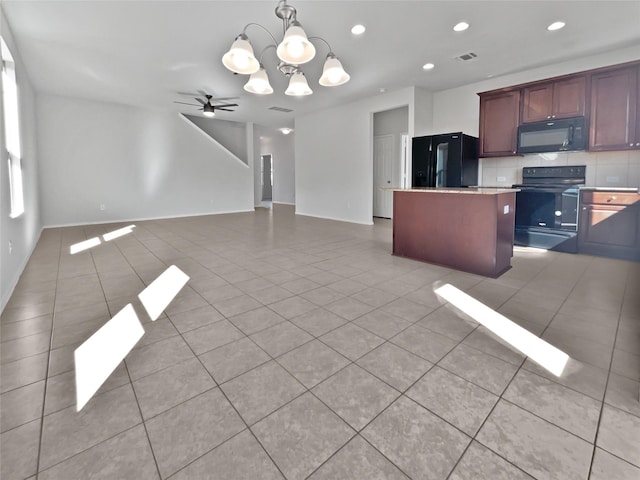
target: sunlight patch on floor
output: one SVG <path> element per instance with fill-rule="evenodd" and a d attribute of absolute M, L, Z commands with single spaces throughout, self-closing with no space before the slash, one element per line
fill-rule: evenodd
<path fill-rule="evenodd" d="M 570 357 L 565 353 L 528 331 L 492 309 L 448 283 L 435 289 L 434 292 L 452 305 L 484 326 L 519 351 L 556 376 L 561 376 Z"/>

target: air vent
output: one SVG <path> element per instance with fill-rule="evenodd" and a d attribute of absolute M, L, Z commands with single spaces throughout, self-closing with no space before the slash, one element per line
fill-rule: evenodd
<path fill-rule="evenodd" d="M 477 54 L 473 53 L 474 52 L 469 52 L 456 57 L 454 57 L 454 59 L 462 61 L 468 61 L 473 59 L 477 57 Z"/>
<path fill-rule="evenodd" d="M 268 108 L 269 110 L 280 111 L 278 112 L 289 113 L 293 111 L 293 110 L 281 107 L 276 106 L 272 106 Z"/>

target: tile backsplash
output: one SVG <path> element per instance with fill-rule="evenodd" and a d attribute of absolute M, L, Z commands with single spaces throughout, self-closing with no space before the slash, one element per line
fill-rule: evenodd
<path fill-rule="evenodd" d="M 522 168 L 536 166 L 586 165 L 586 186 L 595 187 L 629 187 L 640 188 L 640 150 L 633 151 L 597 152 L 567 152 L 536 154 L 514 157 L 484 158 L 480 160 L 480 178 L 482 186 L 493 187 L 508 187 L 522 182 Z"/>

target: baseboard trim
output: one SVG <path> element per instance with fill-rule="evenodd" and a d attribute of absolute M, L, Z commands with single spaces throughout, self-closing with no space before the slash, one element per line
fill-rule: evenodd
<path fill-rule="evenodd" d="M 185 218 L 203 216 L 220 215 L 240 213 L 250 213 L 256 210 L 252 208 L 253 209 L 239 210 L 233 210 L 216 212 L 204 213 L 181 214 L 175 215 L 152 217 L 144 217 L 125 219 L 114 219 L 110 220 L 85 222 L 62 224 L 47 225 L 42 228 L 58 228 L 82 226 L 125 223 L 136 222 L 173 219 L 180 218 Z"/>
<path fill-rule="evenodd" d="M 295 213 L 297 215 L 306 216 L 316 218 L 329 220 L 355 224 L 364 225 L 373 225 L 373 221 L 369 222 L 360 222 L 352 220 L 342 218 L 323 216 L 306 213 L 296 210 Z"/>

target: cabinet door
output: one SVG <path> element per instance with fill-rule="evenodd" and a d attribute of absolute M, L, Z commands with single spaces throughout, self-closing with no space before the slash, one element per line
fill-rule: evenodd
<path fill-rule="evenodd" d="M 599 73 L 592 76 L 591 91 L 590 144 L 590 150 L 619 150 L 639 148 L 640 139 L 636 138 L 638 127 L 636 121 L 638 94 L 638 67 L 632 67 L 623 69 Z"/>
<path fill-rule="evenodd" d="M 552 118 L 567 118 L 583 116 L 585 112 L 586 90 L 586 76 L 580 76 L 564 80 L 561 80 L 554 83 L 553 94 Z"/>
<path fill-rule="evenodd" d="M 552 118 L 553 83 L 546 84 L 523 88 L 523 100 L 522 123 L 537 122 Z"/>
<path fill-rule="evenodd" d="M 580 211 L 578 234 L 578 249 L 580 253 L 584 253 L 633 260 L 640 260 L 640 197 L 636 194 L 621 194 L 617 192 L 582 192 L 581 197 L 582 203 Z M 604 203 L 587 203 L 594 200 Z M 610 204 L 614 202 L 619 204 Z"/>
<path fill-rule="evenodd" d="M 481 95 L 480 102 L 480 157 L 511 156 L 516 155 L 517 143 L 517 132 L 520 102 L 520 91 L 514 91 L 502 92 L 495 94 Z"/>

